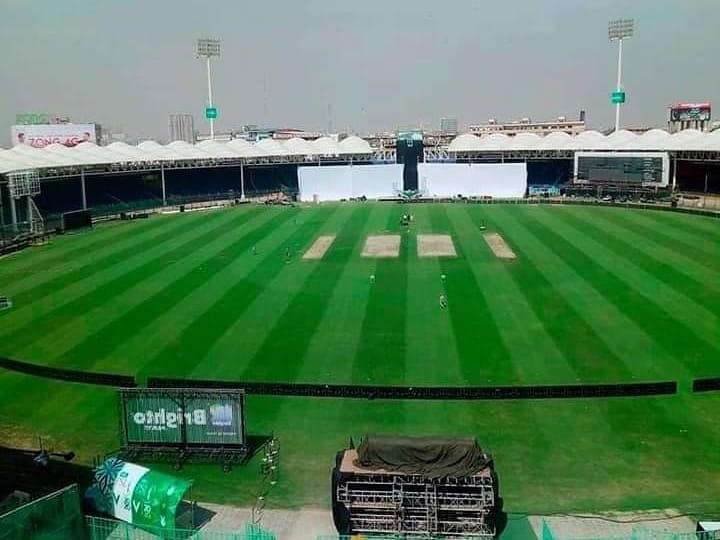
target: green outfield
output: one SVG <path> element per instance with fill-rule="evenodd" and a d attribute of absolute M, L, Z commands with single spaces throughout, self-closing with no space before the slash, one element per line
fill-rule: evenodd
<path fill-rule="evenodd" d="M 56 366 L 137 375 L 168 375 L 232 380 L 413 385 L 491 385 L 678 380 L 679 395 L 648 398 L 454 402 L 249 397 L 247 415 L 251 435 L 277 434 L 282 446 L 281 480 L 270 494 L 271 506 L 330 506 L 330 474 L 336 451 L 363 433 L 474 435 L 494 455 L 507 511 L 545 512 L 667 507 L 700 510 L 720 504 L 720 394 L 691 394 L 690 381 L 695 377 L 720 376 L 720 220 L 665 212 L 577 206 L 373 204 L 367 203 L 290 208 L 250 207 L 191 213 L 100 226 L 91 231 L 53 238 L 51 243 L 0 260 L 0 294 L 11 297 L 16 307 L 0 313 L 0 355 Z M 74 449 L 85 462 L 118 446 L 118 402 L 113 390 L 56 382 L 0 371 L 0 442 L 32 442 L 34 433 L 49 437 L 58 449 Z M 250 505 L 257 491 L 259 465 L 255 461 L 226 475 L 216 466 L 189 466 L 182 473 L 196 480 L 197 499 Z M 417 257 L 417 233 L 450 234 L 457 252 L 456 258 Z M 367 235 L 402 234 L 398 258 L 374 259 L 360 257 Z M 482 223 L 502 236 L 518 258 L 498 260 L 478 230 Z M 300 258 L 320 234 L 337 236 L 322 260 L 308 261 Z M 403 211 L 415 215 L 408 233 L 398 224 Z M 448 309 L 439 309 L 439 295 L 447 296 Z"/>

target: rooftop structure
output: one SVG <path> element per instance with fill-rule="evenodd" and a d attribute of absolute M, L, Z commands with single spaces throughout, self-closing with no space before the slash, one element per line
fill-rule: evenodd
<path fill-rule="evenodd" d="M 561 132 L 570 135 L 577 135 L 585 130 L 585 123 L 584 118 L 577 120 L 568 120 L 563 116 L 559 116 L 557 119 L 549 121 L 533 121 L 529 118 L 524 118 L 518 121 L 514 121 L 507 123 L 500 123 L 493 119 L 489 119 L 487 123 L 482 124 L 469 125 L 469 132 L 479 136 L 500 133 L 512 136 L 521 133 L 532 133 L 541 136 L 545 136 L 555 132 Z"/>

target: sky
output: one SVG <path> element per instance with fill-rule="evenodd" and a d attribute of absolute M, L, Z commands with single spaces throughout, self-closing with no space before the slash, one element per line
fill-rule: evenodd
<path fill-rule="evenodd" d="M 363 133 L 409 127 L 438 128 L 441 116 L 457 118 L 461 127 L 495 118 L 502 122 L 527 117 L 539 120 L 576 116 L 585 108 L 589 127 L 601 129 L 614 124 L 614 110 L 608 101 L 616 80 L 617 45 L 607 40 L 607 21 L 618 18 L 635 18 L 635 35 L 623 44 L 623 78 L 628 101 L 621 111 L 623 126 L 664 126 L 669 103 L 708 100 L 720 107 L 720 39 L 716 36 L 720 18 L 720 0 L 283 0 L 217 0 L 205 2 L 190 0 L 0 0 L 0 146 L 9 146 L 11 125 L 17 113 L 50 113 L 121 130 L 134 138 L 168 139 L 168 114 L 193 113 L 197 130 L 208 131 L 203 112 L 208 98 L 205 61 L 195 58 L 196 37 L 221 38 L 222 56 L 213 63 L 213 100 L 220 113 L 215 132 L 229 131 L 245 124 Z"/>

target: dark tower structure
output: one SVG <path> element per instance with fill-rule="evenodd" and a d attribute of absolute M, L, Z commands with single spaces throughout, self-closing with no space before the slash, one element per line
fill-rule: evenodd
<path fill-rule="evenodd" d="M 396 141 L 396 162 L 404 165 L 403 176 L 403 190 L 418 190 L 418 179 L 417 164 L 424 161 L 424 157 L 423 136 L 422 132 L 399 132 Z"/>

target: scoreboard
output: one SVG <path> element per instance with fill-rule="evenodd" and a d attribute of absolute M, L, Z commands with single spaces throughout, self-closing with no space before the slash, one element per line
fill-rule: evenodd
<path fill-rule="evenodd" d="M 576 152 L 575 157 L 574 178 L 580 182 L 629 184 L 667 186 L 669 179 L 669 155 L 665 152 Z"/>

